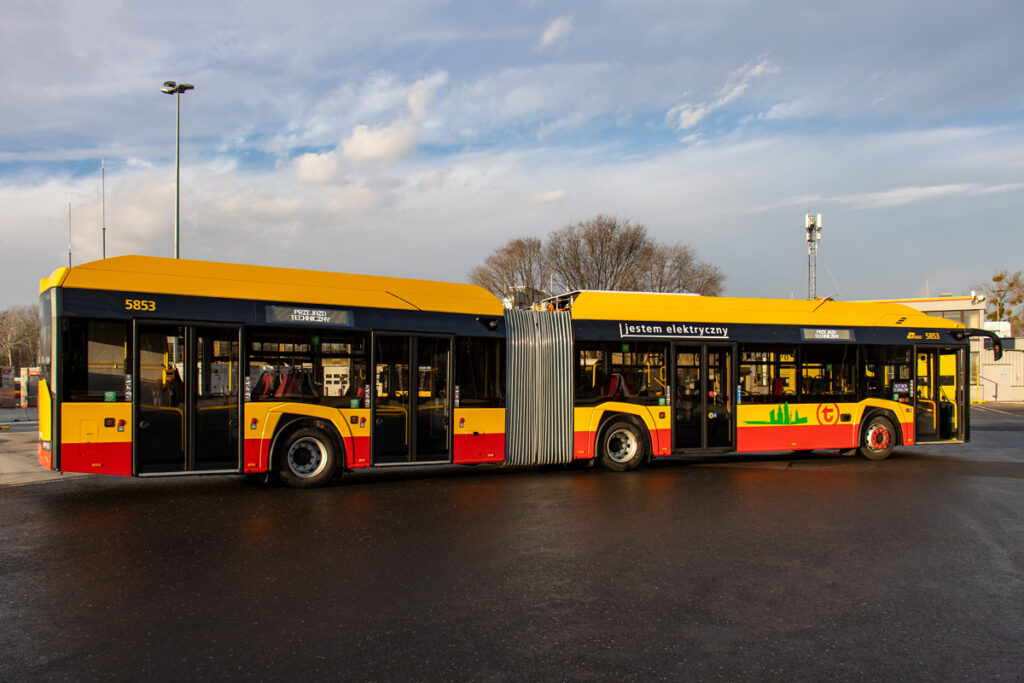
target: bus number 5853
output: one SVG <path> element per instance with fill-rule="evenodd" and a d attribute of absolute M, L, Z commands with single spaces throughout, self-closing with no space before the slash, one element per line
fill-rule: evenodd
<path fill-rule="evenodd" d="M 155 301 L 149 300 L 127 299 L 125 301 L 125 310 L 148 311 L 156 311 L 156 305 Z"/>

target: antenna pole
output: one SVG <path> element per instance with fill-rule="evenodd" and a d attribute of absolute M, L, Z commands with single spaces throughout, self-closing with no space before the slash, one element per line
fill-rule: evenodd
<path fill-rule="evenodd" d="M 69 269 L 72 265 L 72 254 L 71 231 L 71 196 L 69 193 L 68 198 L 68 257 Z"/>
<path fill-rule="evenodd" d="M 821 239 L 822 219 L 822 213 L 815 214 L 807 213 L 805 223 L 806 239 L 808 243 L 808 293 L 809 299 L 816 299 L 816 258 L 818 243 Z"/>

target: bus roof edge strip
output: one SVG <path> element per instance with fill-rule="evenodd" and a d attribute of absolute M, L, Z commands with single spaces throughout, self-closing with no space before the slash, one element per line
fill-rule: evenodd
<path fill-rule="evenodd" d="M 40 282 L 40 294 L 52 288 L 61 286 L 70 272 L 70 268 L 66 267 L 60 267 L 54 271 L 48 278 L 42 278 Z"/>

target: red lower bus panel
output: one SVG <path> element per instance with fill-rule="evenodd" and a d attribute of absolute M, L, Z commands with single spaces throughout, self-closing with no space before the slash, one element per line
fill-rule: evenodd
<path fill-rule="evenodd" d="M 244 452 L 243 471 L 247 473 L 253 473 L 266 472 L 268 465 L 268 459 L 270 439 L 244 439 Z"/>
<path fill-rule="evenodd" d="M 652 448 L 652 455 L 656 456 L 665 455 L 669 455 L 672 453 L 671 430 L 669 427 L 664 429 L 657 429 L 651 432 Z"/>
<path fill-rule="evenodd" d="M 739 427 L 737 431 L 737 452 L 804 450 L 836 448 L 851 448 L 857 445 L 858 426 L 849 424 L 829 425 L 778 426 L 764 427 Z"/>
<path fill-rule="evenodd" d="M 346 467 L 352 469 L 370 467 L 370 440 L 369 436 L 355 436 L 344 439 L 346 455 Z"/>
<path fill-rule="evenodd" d="M 453 441 L 453 462 L 457 464 L 465 464 L 495 462 L 503 462 L 505 454 L 505 433 L 489 433 L 487 434 L 455 434 Z"/>
<path fill-rule="evenodd" d="M 61 448 L 60 470 L 64 472 L 92 473 L 127 476 L 132 475 L 132 446 L 130 442 L 107 443 L 88 442 L 90 443 L 62 443 Z"/>
<path fill-rule="evenodd" d="M 52 453 L 44 448 L 41 442 L 38 447 L 38 460 L 41 466 L 49 470 L 53 470 L 53 462 Z"/>
<path fill-rule="evenodd" d="M 574 431 L 574 448 L 573 446 L 574 459 L 590 459 L 594 457 L 594 453 L 595 433 L 591 431 Z"/>

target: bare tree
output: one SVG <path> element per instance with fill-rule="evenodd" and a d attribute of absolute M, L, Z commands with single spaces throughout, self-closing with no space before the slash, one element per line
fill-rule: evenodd
<path fill-rule="evenodd" d="M 985 293 L 990 310 L 986 316 L 989 321 L 1009 321 L 1013 329 L 1018 330 L 1024 328 L 1024 310 L 1012 308 L 1024 304 L 1024 273 L 1019 270 L 1012 273 L 1004 269 L 997 272 L 988 282 L 975 287 Z"/>
<path fill-rule="evenodd" d="M 717 267 L 707 262 L 699 261 L 695 250 L 688 245 L 677 243 L 669 245 L 657 245 L 649 251 L 647 268 L 641 275 L 638 284 L 638 290 L 653 292 L 687 292 L 710 296 L 720 296 L 724 277 Z"/>
<path fill-rule="evenodd" d="M 38 307 L 29 305 L 12 307 L 0 312 L 0 356 L 7 365 L 13 367 L 22 367 L 35 365 L 38 355 L 40 328 Z"/>
<path fill-rule="evenodd" d="M 549 234 L 545 252 L 558 285 L 565 291 L 588 289 L 593 290 L 637 290 L 640 279 L 647 267 L 651 251 L 657 246 L 648 235 L 645 226 L 600 214 L 594 219 L 566 226 Z"/>
<path fill-rule="evenodd" d="M 550 233 L 545 244 L 538 238 L 515 238 L 496 251 L 470 273 L 470 280 L 502 298 L 511 299 L 515 305 L 528 305 L 557 292 L 584 290 L 651 291 L 656 292 L 688 292 L 706 295 L 719 295 L 725 278 L 716 266 L 699 260 L 694 249 L 681 243 L 660 244 L 650 237 L 644 225 L 600 214 L 594 219 L 567 225 Z"/>
<path fill-rule="evenodd" d="M 551 273 L 544 256 L 542 241 L 538 238 L 515 238 L 486 258 L 484 264 L 473 269 L 469 274 L 470 281 L 487 289 L 500 298 L 507 298 L 517 305 L 528 305 L 538 302 L 547 296 Z"/>

